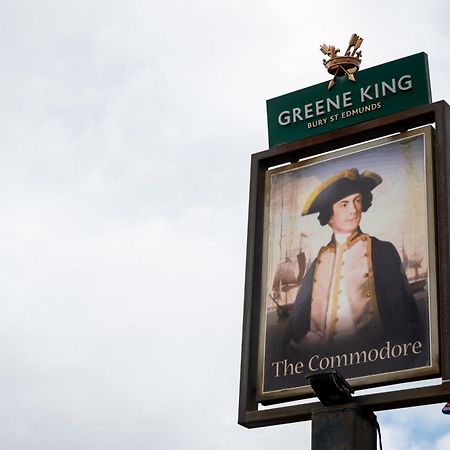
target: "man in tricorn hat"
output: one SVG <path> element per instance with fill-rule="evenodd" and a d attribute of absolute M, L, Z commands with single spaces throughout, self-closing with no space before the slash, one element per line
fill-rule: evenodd
<path fill-rule="evenodd" d="M 308 197 L 302 215 L 318 213 L 318 219 L 321 225 L 329 225 L 334 232 L 327 246 L 321 248 L 316 259 L 309 269 L 298 292 L 288 325 L 285 337 L 288 352 L 311 352 L 325 347 L 330 350 L 352 350 L 368 348 L 388 340 L 399 342 L 418 338 L 422 330 L 416 303 L 410 289 L 399 254 L 392 243 L 380 240 L 362 232 L 359 226 L 362 214 L 370 207 L 373 199 L 372 192 L 383 180 L 378 174 L 368 171 L 360 172 L 354 168 L 340 172 L 325 181 Z"/>

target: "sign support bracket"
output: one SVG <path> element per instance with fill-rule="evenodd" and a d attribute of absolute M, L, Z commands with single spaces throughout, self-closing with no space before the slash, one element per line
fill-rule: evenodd
<path fill-rule="evenodd" d="M 367 450 L 377 450 L 377 433 L 379 426 L 375 414 L 370 410 L 361 408 L 354 404 L 344 406 L 324 408 L 312 411 L 312 427 L 311 450 L 358 450 L 363 448 Z"/>

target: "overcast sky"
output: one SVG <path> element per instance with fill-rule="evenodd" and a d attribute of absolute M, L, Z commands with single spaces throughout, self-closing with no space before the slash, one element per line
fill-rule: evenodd
<path fill-rule="evenodd" d="M 364 38 L 362 69 L 422 51 L 428 52 L 434 101 L 448 98 L 450 4 L 445 0 L 416 1 L 336 2 L 201 0 L 127 0 L 1 0 L 0 5 L 0 297 L 0 448 L 10 450 L 96 450 L 307 449 L 310 445 L 310 423 L 247 430 L 237 425 L 237 416 L 250 154 L 267 149 L 265 100 L 328 79 L 319 49 L 322 42 L 344 47 L 354 31 Z M 385 450 L 449 449 L 450 419 L 440 413 L 443 404 L 379 414 Z"/>

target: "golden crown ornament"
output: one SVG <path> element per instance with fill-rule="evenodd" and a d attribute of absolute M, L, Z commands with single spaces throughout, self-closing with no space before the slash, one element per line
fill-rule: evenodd
<path fill-rule="evenodd" d="M 329 46 L 325 44 L 321 45 L 320 49 L 325 55 L 330 56 L 328 60 L 324 59 L 323 63 L 329 73 L 333 75 L 333 79 L 328 83 L 328 90 L 332 89 L 335 84 L 336 77 L 338 77 L 346 75 L 348 79 L 354 82 L 355 78 L 354 74 L 358 71 L 361 63 L 362 53 L 359 49 L 363 41 L 363 39 L 356 34 L 353 34 L 349 40 L 349 44 L 345 53 L 345 56 L 339 56 L 340 49 L 339 49 L 334 46 Z"/>

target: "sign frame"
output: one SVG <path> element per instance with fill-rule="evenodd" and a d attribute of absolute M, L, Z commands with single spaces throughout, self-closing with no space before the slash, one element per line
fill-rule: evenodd
<path fill-rule="evenodd" d="M 447 213 L 450 209 L 450 180 L 447 175 L 450 171 L 450 158 L 446 155 L 450 150 L 450 108 L 446 102 L 441 101 L 320 135 L 273 148 L 252 155 L 250 185 L 249 212 L 244 307 L 239 414 L 239 424 L 249 428 L 307 420 L 311 419 L 312 411 L 324 407 L 316 402 L 260 410 L 260 405 L 295 400 L 299 397 L 290 397 L 262 402 L 257 393 L 258 357 L 258 348 L 260 336 L 262 270 L 263 264 L 263 251 L 262 247 L 264 226 L 265 179 L 268 169 L 283 164 L 296 162 L 301 158 L 312 157 L 323 153 L 425 125 L 435 124 L 435 135 L 433 157 L 435 246 L 436 262 L 436 287 L 438 308 L 440 361 L 439 375 L 442 379 L 441 384 L 437 385 L 357 396 L 353 399 L 357 406 L 368 407 L 373 410 L 393 409 L 447 401 L 450 395 L 450 347 L 444 344 L 450 342 L 450 278 L 449 257 L 450 253 L 448 232 L 450 223 Z"/>
<path fill-rule="evenodd" d="M 438 372 L 437 308 L 435 290 L 434 213 L 432 163 L 433 127 L 428 125 L 420 128 L 331 152 L 269 170 L 266 177 L 266 193 L 261 324 L 258 375 L 258 401 L 292 397 L 307 398 L 313 393 L 306 376 L 326 370 L 338 370 L 356 389 L 436 377 Z M 327 226 L 320 226 L 316 214 L 300 215 L 306 200 L 321 181 L 339 173 L 354 174 L 354 167 L 377 172 L 373 176 L 381 175 L 380 186 L 375 189 L 369 210 L 360 214 L 361 226 L 351 242 L 368 253 L 377 244 L 390 251 L 380 260 L 357 260 L 362 282 L 358 289 L 370 290 L 378 282 L 390 290 L 408 273 L 409 290 L 394 289 L 397 295 L 390 297 L 383 294 L 376 302 L 372 321 L 367 322 L 370 333 L 359 331 L 357 336 L 346 335 L 338 346 L 328 334 L 321 337 L 305 329 L 302 339 L 286 341 L 286 332 L 296 333 L 306 325 L 302 319 L 308 312 L 295 301 L 297 293 L 305 301 L 311 293 L 313 281 L 328 264 L 313 262 L 320 251 L 322 260 L 335 254 L 336 246 L 330 238 L 334 232 Z M 332 308 L 328 307 L 329 319 L 317 315 L 324 302 L 316 303 L 315 325 L 325 327 L 318 332 L 332 333 L 338 320 L 330 327 Z M 375 291 L 368 295 L 364 290 L 364 297 L 357 302 L 364 305 L 364 318 L 373 306 Z M 384 332 L 376 323 L 381 306 L 390 332 Z M 389 275 L 383 270 L 389 260 L 392 264 Z M 405 272 L 408 266 L 414 266 L 414 257 L 420 265 Z M 339 309 L 336 293 L 336 318 Z M 385 241 L 370 239 L 369 234 Z M 400 254 L 406 260 L 398 264 Z M 412 322 L 407 326 L 408 314 Z M 314 306 L 307 302 L 309 311 Z"/>

